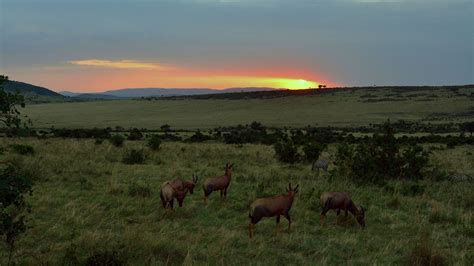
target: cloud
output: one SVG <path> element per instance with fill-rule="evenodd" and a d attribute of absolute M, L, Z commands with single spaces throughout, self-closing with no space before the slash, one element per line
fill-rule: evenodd
<path fill-rule="evenodd" d="M 106 68 L 129 69 L 138 69 L 159 70 L 168 70 L 172 69 L 172 67 L 161 65 L 162 64 L 144 62 L 135 60 L 112 60 L 90 59 L 83 60 L 77 60 L 69 61 L 68 63 L 76 65 L 85 66 L 101 67 Z"/>

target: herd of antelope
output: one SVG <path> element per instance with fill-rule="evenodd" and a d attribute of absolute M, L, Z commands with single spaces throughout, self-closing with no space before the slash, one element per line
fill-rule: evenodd
<path fill-rule="evenodd" d="M 287 189 L 287 194 L 272 197 L 256 199 L 250 206 L 250 210 L 248 216 L 250 219 L 249 228 L 249 237 L 252 238 L 254 233 L 255 226 L 263 217 L 276 217 L 276 223 L 279 224 L 280 220 L 280 216 L 284 216 L 288 221 L 288 232 L 291 228 L 291 219 L 289 213 L 295 197 L 299 190 L 299 185 L 292 187 L 291 182 Z M 365 226 L 365 209 L 362 207 L 357 207 L 352 200 L 350 194 L 343 192 L 325 192 L 320 197 L 322 208 L 320 216 L 320 222 L 323 226 L 326 214 L 330 210 L 337 210 L 337 216 L 342 209 L 345 213 L 346 217 L 349 211 L 356 219 L 363 229 Z M 191 181 L 184 181 L 178 178 L 162 184 L 160 192 L 160 198 L 165 209 L 173 209 L 174 198 L 178 201 L 179 206 L 182 207 L 183 202 L 187 192 L 193 194 L 194 189 L 197 184 L 198 177 L 193 175 Z M 221 198 L 226 198 L 229 185 L 231 181 L 233 164 L 227 163 L 225 167 L 225 171 L 224 175 L 206 179 L 203 183 L 204 201 L 207 205 L 208 196 L 214 191 L 219 190 Z"/>

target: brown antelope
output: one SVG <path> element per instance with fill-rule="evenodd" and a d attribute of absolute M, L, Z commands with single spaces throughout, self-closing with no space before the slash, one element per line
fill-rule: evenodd
<path fill-rule="evenodd" d="M 225 167 L 225 171 L 224 175 L 212 178 L 209 178 L 205 180 L 203 185 L 204 195 L 204 200 L 207 205 L 207 199 L 210 194 L 214 191 L 219 190 L 221 198 L 226 198 L 227 192 L 227 190 L 229 186 L 231 181 L 232 171 L 233 164 L 227 163 Z"/>
<path fill-rule="evenodd" d="M 322 205 L 322 211 L 320 217 L 320 222 L 323 226 L 324 222 L 326 213 L 330 210 L 337 210 L 337 215 L 339 215 L 341 210 L 345 211 L 346 218 L 349 212 L 354 216 L 359 224 L 364 228 L 365 226 L 365 209 L 361 206 L 359 210 L 353 202 L 349 193 L 343 192 L 324 192 L 320 197 L 320 201 Z"/>
<path fill-rule="evenodd" d="M 166 209 L 168 208 L 173 209 L 174 198 L 176 198 L 180 207 L 182 207 L 183 202 L 187 192 L 189 191 L 192 195 L 195 186 L 197 183 L 198 177 L 193 174 L 192 181 L 184 181 L 178 178 L 164 183 L 162 184 L 160 192 L 160 197 L 164 208 Z"/>
<path fill-rule="evenodd" d="M 253 236 L 253 230 L 255 229 L 255 225 L 264 217 L 272 217 L 276 216 L 276 222 L 278 226 L 280 220 L 280 216 L 283 215 L 289 222 L 288 226 L 288 230 L 290 233 L 291 225 L 291 219 L 289 215 L 289 212 L 292 206 L 294 198 L 298 190 L 299 184 L 293 189 L 290 183 L 287 189 L 288 194 L 285 194 L 273 197 L 265 198 L 261 198 L 256 200 L 251 204 L 250 209 L 249 216 L 250 220 L 249 229 L 249 237 L 252 238 Z"/>

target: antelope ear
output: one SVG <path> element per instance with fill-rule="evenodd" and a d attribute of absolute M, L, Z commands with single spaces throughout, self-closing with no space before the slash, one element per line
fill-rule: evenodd
<path fill-rule="evenodd" d="M 230 164 L 229 168 L 232 168 L 234 164 L 232 164 L 234 163 Z"/>

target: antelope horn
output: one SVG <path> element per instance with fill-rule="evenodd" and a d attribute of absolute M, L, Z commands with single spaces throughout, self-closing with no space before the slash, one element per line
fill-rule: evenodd
<path fill-rule="evenodd" d="M 289 183 L 289 190 L 291 191 L 292 190 L 291 183 Z"/>
<path fill-rule="evenodd" d="M 299 183 L 295 188 L 295 190 L 297 190 L 299 186 Z"/>

